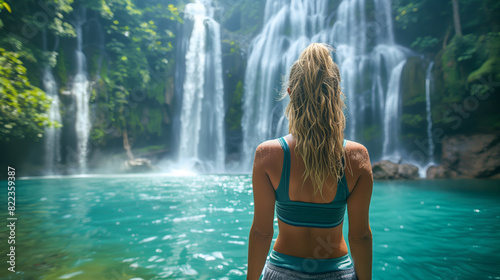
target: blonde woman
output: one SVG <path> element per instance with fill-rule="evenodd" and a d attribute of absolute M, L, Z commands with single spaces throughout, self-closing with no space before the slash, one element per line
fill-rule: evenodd
<path fill-rule="evenodd" d="M 254 218 L 249 237 L 248 266 L 247 279 L 259 279 L 265 265 L 273 235 L 273 225 L 275 206 L 278 220 L 279 233 L 265 269 L 263 279 L 352 279 L 367 280 L 372 278 L 372 236 L 369 224 L 369 206 L 372 192 L 373 180 L 368 152 L 364 146 L 356 142 L 344 140 L 345 117 L 343 113 L 344 105 L 339 69 L 330 56 L 332 48 L 325 44 L 313 43 L 304 50 L 291 69 L 287 91 L 291 100 L 286 110 L 290 134 L 279 139 L 266 141 L 256 148 L 253 171 Z M 349 221 L 349 243 L 352 259 L 348 256 L 348 250 L 342 231 L 344 215 L 347 207 Z"/>

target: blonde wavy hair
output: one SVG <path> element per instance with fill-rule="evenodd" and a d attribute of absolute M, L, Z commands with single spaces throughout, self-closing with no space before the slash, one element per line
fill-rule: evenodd
<path fill-rule="evenodd" d="M 341 79 L 338 66 L 334 63 L 330 55 L 333 49 L 330 45 L 319 43 L 313 43 L 302 52 L 299 58 L 292 66 L 288 81 L 285 81 L 282 94 L 286 96 L 286 89 L 289 88 L 290 101 L 286 109 L 285 114 L 289 121 L 289 131 L 296 140 L 295 153 L 301 156 L 305 165 L 302 187 L 306 179 L 310 178 L 314 187 L 314 196 L 319 192 L 324 199 L 322 189 L 330 175 L 338 181 L 344 174 L 344 164 L 342 159 L 346 153 L 343 146 L 345 123 L 345 116 L 343 111 L 346 106 L 344 102 L 345 97 L 340 88 Z"/>

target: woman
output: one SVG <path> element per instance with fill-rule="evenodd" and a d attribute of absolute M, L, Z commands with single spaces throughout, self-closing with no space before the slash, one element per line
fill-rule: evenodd
<path fill-rule="evenodd" d="M 345 123 L 343 94 L 340 87 L 340 76 L 338 68 L 330 56 L 331 47 L 324 44 L 313 43 L 305 49 L 292 67 L 289 78 L 287 91 L 291 100 L 286 110 L 290 134 L 279 139 L 266 141 L 256 148 L 253 170 L 254 218 L 249 237 L 248 270 L 247 279 L 260 279 L 273 236 L 273 225 L 275 206 L 278 219 L 279 232 L 264 273 L 264 279 L 353 279 L 364 280 L 371 279 L 372 261 L 372 237 L 368 215 L 373 183 L 371 167 L 368 152 L 364 146 L 355 142 L 343 140 Z M 348 249 L 342 233 L 343 219 L 347 207 L 349 220 L 349 242 L 352 259 L 348 256 Z"/>

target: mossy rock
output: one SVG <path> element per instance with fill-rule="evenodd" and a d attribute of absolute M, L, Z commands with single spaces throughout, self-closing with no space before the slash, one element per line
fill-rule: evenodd
<path fill-rule="evenodd" d="M 499 61 L 495 58 L 490 58 L 492 59 L 489 59 L 485 62 L 483 64 L 480 68 L 473 72 L 468 75 L 467 81 L 470 83 L 481 80 L 481 77 L 484 77 L 488 75 L 493 75 L 499 76 L 499 75 L 498 71 L 495 72 L 495 69 L 498 70 L 498 69 L 500 65 Z"/>
<path fill-rule="evenodd" d="M 403 106 L 409 106 L 424 102 L 425 104 L 426 98 L 426 91 L 425 87 L 426 73 L 426 67 L 428 66 L 428 62 L 425 61 L 418 57 L 409 57 L 403 69 L 401 81 L 401 87 Z"/>

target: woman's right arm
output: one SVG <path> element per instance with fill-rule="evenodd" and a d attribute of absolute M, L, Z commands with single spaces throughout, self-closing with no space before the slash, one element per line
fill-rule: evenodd
<path fill-rule="evenodd" d="M 347 202 L 349 225 L 348 239 L 355 270 L 358 280 L 372 280 L 372 235 L 369 223 L 369 208 L 373 186 L 373 176 L 368 152 L 364 146 L 359 144 L 352 150 L 348 153 L 355 156 L 348 156 L 348 163 L 352 168 L 354 174 L 360 174 L 354 188 L 349 197 Z"/>

